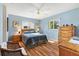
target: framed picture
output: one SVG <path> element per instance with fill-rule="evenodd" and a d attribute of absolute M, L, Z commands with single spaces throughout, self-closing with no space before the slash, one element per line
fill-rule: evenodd
<path fill-rule="evenodd" d="M 14 19 L 12 23 L 13 27 L 15 27 L 19 26 L 19 21 L 15 20 Z"/>
<path fill-rule="evenodd" d="M 58 23 L 60 23 L 56 20 L 50 20 L 48 24 L 49 29 L 58 29 L 58 25 L 59 27 Z"/>

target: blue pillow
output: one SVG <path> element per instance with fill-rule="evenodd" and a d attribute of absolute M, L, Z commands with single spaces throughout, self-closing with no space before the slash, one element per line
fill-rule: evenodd
<path fill-rule="evenodd" d="M 24 34 L 26 34 L 33 33 L 31 32 L 27 31 L 29 32 L 24 32 Z"/>
<path fill-rule="evenodd" d="M 24 34 L 35 33 L 34 31 L 25 31 Z"/>

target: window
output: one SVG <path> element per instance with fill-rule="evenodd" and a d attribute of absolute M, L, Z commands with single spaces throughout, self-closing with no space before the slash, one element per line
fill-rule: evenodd
<path fill-rule="evenodd" d="M 54 20 L 50 20 L 48 24 L 49 29 L 57 29 L 58 27 L 58 21 Z"/>

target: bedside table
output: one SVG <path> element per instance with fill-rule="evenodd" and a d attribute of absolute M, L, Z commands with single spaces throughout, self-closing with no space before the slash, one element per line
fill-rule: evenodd
<path fill-rule="evenodd" d="M 17 42 L 21 41 L 21 35 L 14 35 L 13 34 L 12 39 L 13 42 Z"/>

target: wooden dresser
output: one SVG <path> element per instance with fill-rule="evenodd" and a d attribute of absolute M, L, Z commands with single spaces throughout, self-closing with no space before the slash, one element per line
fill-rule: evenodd
<path fill-rule="evenodd" d="M 79 56 L 79 45 L 73 44 L 69 42 L 62 42 L 59 46 L 59 55 L 62 56 Z"/>
<path fill-rule="evenodd" d="M 75 26 L 71 25 L 63 25 L 65 26 L 60 26 L 59 31 L 59 43 L 63 41 L 68 41 L 71 37 L 75 35 Z"/>

